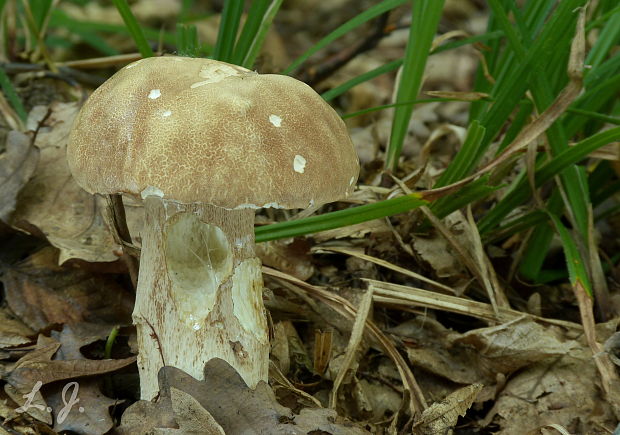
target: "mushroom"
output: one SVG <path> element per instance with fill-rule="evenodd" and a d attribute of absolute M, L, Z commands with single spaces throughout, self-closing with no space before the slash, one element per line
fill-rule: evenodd
<path fill-rule="evenodd" d="M 267 378 L 269 355 L 268 329 L 262 298 L 263 285 L 260 260 L 254 254 L 254 210 L 260 208 L 304 208 L 341 199 L 353 191 L 360 166 L 343 120 L 308 85 L 283 75 L 261 75 L 238 66 L 207 59 L 176 57 L 156 57 L 139 60 L 121 69 L 93 93 L 78 114 L 70 136 L 67 157 L 72 174 L 79 185 L 91 194 L 124 194 L 143 198 L 145 213 L 139 275 L 133 319 L 138 331 L 138 360 L 142 399 L 150 400 L 158 394 L 157 374 L 162 365 L 174 366 L 201 380 L 205 363 L 218 356 L 233 366 L 251 388 Z"/>

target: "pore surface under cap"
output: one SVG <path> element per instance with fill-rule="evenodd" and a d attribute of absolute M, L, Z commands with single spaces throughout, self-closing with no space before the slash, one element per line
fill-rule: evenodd
<path fill-rule="evenodd" d="M 162 191 L 165 198 L 187 203 L 202 202 L 228 208 L 269 205 L 288 208 L 300 208 L 337 200 L 351 192 L 358 176 L 359 164 L 345 125 L 336 112 L 307 85 L 290 77 L 278 75 L 260 75 L 240 67 L 212 60 L 177 57 L 158 57 L 144 59 L 126 66 L 96 90 L 85 104 L 75 121 L 68 146 L 68 162 L 75 179 L 86 190 L 92 193 L 127 193 L 138 196 L 145 188 L 152 186 Z"/>

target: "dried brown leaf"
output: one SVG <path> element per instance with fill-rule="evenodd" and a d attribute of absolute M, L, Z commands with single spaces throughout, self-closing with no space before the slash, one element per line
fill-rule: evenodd
<path fill-rule="evenodd" d="M 98 380 L 87 379 L 74 383 L 55 383 L 46 393 L 46 398 L 54 417 L 54 424 L 53 428 L 56 432 L 69 431 L 83 435 L 96 435 L 106 433 L 115 425 L 109 413 L 109 408 L 120 402 L 102 395 Z M 72 398 L 75 390 L 76 403 Z"/>
<path fill-rule="evenodd" d="M 568 355 L 543 361 L 519 372 L 511 377 L 501 393 L 482 425 L 487 425 L 493 422 L 500 425 L 500 435 L 519 435 L 536 432 L 542 426 L 556 424 L 566 427 L 570 433 L 596 435 L 609 433 L 602 428 L 607 427 L 613 428 L 617 423 L 609 403 L 603 399 L 600 387 L 599 376 L 588 348 L 580 348 Z"/>
<path fill-rule="evenodd" d="M 37 252 L 22 262 L 8 269 L 3 278 L 8 305 L 15 314 L 32 329 L 39 330 L 54 324 L 74 323 L 83 321 L 125 324 L 129 324 L 133 304 L 132 297 L 110 278 L 102 275 L 94 275 L 85 271 L 64 266 L 57 266 L 57 251 L 49 246 Z"/>
<path fill-rule="evenodd" d="M 221 426 L 217 423 L 211 414 L 200 405 L 200 403 L 189 394 L 181 390 L 171 387 L 170 390 L 170 396 L 173 410 L 176 417 L 179 427 L 178 429 L 170 428 L 158 428 L 153 431 L 154 435 L 175 434 L 183 435 L 187 434 L 206 435 L 226 435 Z"/>
<path fill-rule="evenodd" d="M 164 410 L 171 408 L 172 391 L 176 389 L 193 398 L 202 408 L 208 412 L 224 431 L 231 434 L 244 433 L 266 433 L 276 435 L 280 434 L 284 435 L 303 434 L 315 431 L 319 433 L 329 433 L 335 435 L 359 435 L 367 432 L 352 425 L 340 423 L 334 411 L 323 409 L 306 409 L 299 415 L 294 414 L 289 408 L 284 407 L 277 402 L 271 389 L 265 382 L 260 382 L 254 390 L 248 388 L 239 375 L 228 363 L 220 359 L 212 359 L 205 365 L 205 381 L 198 381 L 179 369 L 166 366 L 159 371 L 160 400 L 156 403 L 137 402 L 126 411 L 127 417 L 123 416 L 123 423 L 119 429 L 120 434 L 147 433 L 135 431 L 136 427 L 141 424 L 140 431 L 151 430 L 156 427 L 137 422 L 138 416 L 142 415 L 151 424 L 166 424 L 168 428 L 173 427 L 169 418 L 172 412 Z M 177 423 L 180 427 L 181 423 L 177 418 Z"/>
<path fill-rule="evenodd" d="M 34 173 L 39 159 L 39 152 L 38 148 L 31 146 L 31 138 L 23 133 L 16 131 L 10 131 L 7 136 L 6 149 L 4 153 L 0 155 L 0 220 L 8 221 L 16 206 L 18 194 Z"/>
<path fill-rule="evenodd" d="M 32 110 L 29 121 L 29 128 L 36 128 L 41 119 L 45 119 L 37 134 L 35 144 L 40 151 L 40 158 L 34 175 L 21 190 L 16 208 L 9 223 L 15 227 L 30 233 L 44 235 L 50 243 L 61 250 L 59 259 L 60 263 L 72 258 L 76 258 L 91 262 L 109 262 L 119 259 L 114 253 L 119 247 L 114 241 L 110 231 L 104 223 L 100 211 L 104 206 L 101 200 L 82 190 L 75 182 L 70 174 L 66 160 L 66 146 L 70 129 L 79 108 L 77 103 L 57 103 L 50 106 L 51 114 L 45 118 L 48 109 L 40 106 Z"/>
<path fill-rule="evenodd" d="M 470 407 L 483 387 L 481 384 L 473 384 L 456 390 L 440 402 L 433 403 L 430 407 L 425 410 L 417 424 L 414 433 L 425 434 L 442 434 L 451 435 L 459 417 L 464 415 Z"/>
<path fill-rule="evenodd" d="M 86 376 L 98 375 L 115 371 L 136 362 L 136 357 L 114 360 L 88 360 L 84 359 L 63 361 L 50 359 L 60 346 L 58 342 L 49 344 L 26 355 L 20 359 L 8 377 L 7 382 L 25 395 L 34 389 L 36 383 L 40 382 L 44 385 L 52 382 Z"/>
<path fill-rule="evenodd" d="M 271 241 L 264 243 L 256 244 L 255 249 L 256 255 L 261 259 L 262 263 L 268 266 L 292 275 L 304 281 L 310 278 L 314 273 L 314 267 L 308 254 L 308 246 L 304 241 L 295 239 L 291 242 L 283 241 Z"/>
<path fill-rule="evenodd" d="M 26 344 L 32 341 L 31 336 L 35 335 L 35 332 L 18 319 L 5 307 L 0 309 L 0 349 L 15 346 Z"/>
<path fill-rule="evenodd" d="M 561 332 L 556 328 L 543 326 L 524 316 L 498 326 L 473 330 L 466 333 L 452 342 L 472 347 L 479 358 L 479 365 L 492 373 L 500 373 L 509 374 L 534 363 L 554 357 L 566 355 L 580 346 L 577 342 L 563 338 Z"/>

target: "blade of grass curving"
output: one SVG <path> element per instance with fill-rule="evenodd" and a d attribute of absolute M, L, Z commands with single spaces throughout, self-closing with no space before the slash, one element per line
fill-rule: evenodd
<path fill-rule="evenodd" d="M 620 118 L 599 113 L 588 110 L 584 110 L 575 108 L 568 108 L 567 112 L 575 114 L 584 116 L 591 119 L 595 119 L 602 122 L 611 124 L 616 125 L 620 125 Z"/>
<path fill-rule="evenodd" d="M 216 42 L 213 54 L 213 58 L 221 61 L 230 62 L 232 55 L 235 42 L 245 2 L 241 0 L 225 0 L 223 9 Z"/>
<path fill-rule="evenodd" d="M 121 52 L 110 45 L 105 41 L 105 39 L 93 32 L 87 31 L 83 31 L 76 29 L 71 29 L 71 32 L 78 36 L 84 43 L 95 49 L 104 55 L 109 56 L 113 56 L 121 54 Z M 48 37 L 45 41 L 49 44 L 51 39 Z"/>
<path fill-rule="evenodd" d="M 589 296 L 592 297 L 593 293 L 588 276 L 584 260 L 582 259 L 578 249 L 573 240 L 573 237 L 557 216 L 550 212 L 549 211 L 548 215 L 560 237 L 564 251 L 569 275 L 570 281 L 573 286 L 581 284 Z"/>
<path fill-rule="evenodd" d="M 376 106 L 354 112 L 346 113 L 341 116 L 342 119 L 346 119 L 378 111 L 401 106 L 408 105 L 437 102 L 460 101 L 471 101 L 457 98 L 429 98 L 427 99 L 422 99 L 410 101 L 406 101 L 399 103 L 388 104 L 379 106 Z"/>
<path fill-rule="evenodd" d="M 432 50 L 430 54 L 436 54 L 463 46 L 477 43 L 488 42 L 494 40 L 499 40 L 503 35 L 503 31 L 499 30 L 486 33 L 465 38 L 458 40 L 447 42 Z"/>
<path fill-rule="evenodd" d="M 255 228 L 256 243 L 260 242 L 314 233 L 355 224 L 375 219 L 402 213 L 428 204 L 428 201 L 421 199 L 420 195 L 413 193 L 407 195 L 378 202 L 316 216 L 258 227 Z"/>
<path fill-rule="evenodd" d="M 617 46 L 620 41 L 620 9 L 617 9 L 608 19 L 601 30 L 595 42 L 590 50 L 586 59 L 586 64 L 593 69 L 599 66 L 609 54 L 614 46 Z"/>
<path fill-rule="evenodd" d="M 395 70 L 401 66 L 403 62 L 403 59 L 397 59 L 379 67 L 357 76 L 321 94 L 321 97 L 326 101 L 330 101 L 354 87 L 362 83 L 370 80 L 381 75 Z"/>
<path fill-rule="evenodd" d="M 246 55 L 241 64 L 243 66 L 250 69 L 252 68 L 261 50 L 268 31 L 279 9 L 282 4 L 283 0 L 273 0 L 264 14 L 258 30 L 252 41 L 251 45 L 247 51 Z"/>
<path fill-rule="evenodd" d="M 620 127 L 613 128 L 600 132 L 578 143 L 555 156 L 548 162 L 543 164 L 536 170 L 535 179 L 535 184 L 538 188 L 544 183 L 550 180 L 566 168 L 577 163 L 599 148 L 615 141 L 620 141 Z M 479 221 L 478 226 L 482 235 L 486 234 L 498 225 L 504 217 L 521 204 L 531 197 L 531 190 L 527 181 L 524 177 L 504 198 Z"/>
<path fill-rule="evenodd" d="M 473 120 L 470 124 L 468 128 L 465 140 L 461 148 L 453 160 L 435 184 L 434 187 L 437 188 L 445 186 L 455 182 L 461 179 L 467 175 L 471 168 L 471 160 L 476 158 L 482 141 L 487 130 L 477 120 Z"/>
<path fill-rule="evenodd" d="M 476 201 L 483 199 L 504 186 L 496 186 L 488 184 L 489 176 L 486 175 L 463 187 L 454 193 L 433 202 L 431 209 L 436 216 L 441 219 L 447 216 L 454 211 Z"/>
<path fill-rule="evenodd" d="M 483 243 L 495 243 L 508 238 L 517 233 L 527 230 L 539 224 L 548 220 L 546 213 L 540 210 L 535 210 L 511 220 L 505 223 L 483 237 Z"/>
<path fill-rule="evenodd" d="M 384 0 L 351 19 L 327 35 L 296 59 L 281 74 L 289 75 L 294 71 L 309 58 L 335 40 L 347 34 L 359 26 L 370 20 L 379 16 L 409 1 L 410 0 Z"/>
<path fill-rule="evenodd" d="M 321 94 L 324 100 L 330 101 L 354 87 L 362 83 L 370 80 L 381 75 L 395 70 L 403 64 L 403 58 L 390 62 L 353 78 Z M 447 43 L 442 45 L 431 52 L 431 54 L 435 54 L 462 46 L 479 42 L 483 42 L 502 37 L 502 32 L 498 31 L 466 38 L 460 40 Z"/>
<path fill-rule="evenodd" d="M 581 183 L 577 168 L 568 167 L 561 175 L 561 182 L 566 192 L 567 205 L 583 237 L 587 234 L 587 207 L 582 194 Z M 489 4 L 501 28 L 506 35 L 510 45 L 519 60 L 525 59 L 528 49 L 525 45 L 529 38 L 521 34 L 517 30 L 510 22 L 506 13 L 497 0 L 489 0 Z M 551 90 L 559 86 L 552 86 L 544 74 L 536 74 L 533 79 L 531 88 L 535 103 L 540 113 L 552 104 L 554 97 Z M 560 122 L 556 122 L 547 129 L 547 137 L 553 154 L 557 154 L 567 147 L 567 138 Z M 521 29 L 527 29 L 526 25 L 517 14 L 514 19 L 520 24 Z M 572 33 L 567 33 L 566 38 L 572 39 Z M 563 80 L 560 84 L 564 86 Z"/>
<path fill-rule="evenodd" d="M 396 103 L 413 100 L 417 97 L 421 86 L 426 63 L 434 36 L 435 36 L 443 8 L 444 0 L 418 0 L 413 3 L 412 14 L 412 21 L 402 69 L 396 95 Z M 395 107 L 390 137 L 386 152 L 385 168 L 392 171 L 396 170 L 413 109 L 413 105 Z"/>
<path fill-rule="evenodd" d="M 557 48 L 569 32 L 573 33 L 576 16 L 575 9 L 582 5 L 587 0 L 565 0 L 557 4 L 553 13 L 545 23 L 539 35 L 529 48 L 523 59 L 506 69 L 506 74 L 497 78 L 490 93 L 494 103 L 478 113 L 476 118 L 486 129 L 485 136 L 474 159 L 470 160 L 468 174 L 476 166 L 497 134 L 501 131 L 506 121 L 522 98 L 530 82 L 529 78 L 535 72 L 543 69 L 546 64 L 554 60 L 558 55 Z M 486 89 L 475 89 L 482 92 Z"/>
<path fill-rule="evenodd" d="M 532 114 L 533 106 L 530 100 L 523 100 L 520 104 L 517 113 L 512 120 L 509 127 L 504 136 L 498 148 L 498 152 L 503 151 L 517 137 L 519 133 L 528 123 L 530 115 Z"/>
<path fill-rule="evenodd" d="M 39 31 L 43 28 L 45 20 L 49 13 L 52 6 L 52 0 L 40 0 L 38 1 L 30 1 L 29 3 L 33 18 L 37 31 Z"/>
<path fill-rule="evenodd" d="M 74 33 L 83 32 L 106 32 L 116 34 L 127 34 L 131 36 L 129 30 L 126 26 L 92 21 L 82 21 L 71 18 L 65 12 L 60 9 L 56 9 L 52 11 L 50 22 L 50 26 L 62 28 Z M 160 39 L 167 44 L 174 45 L 176 42 L 176 35 L 171 32 L 162 32 L 159 30 L 146 27 L 141 27 L 142 31 L 147 39 L 156 40 Z"/>
<path fill-rule="evenodd" d="M 553 238 L 553 232 L 547 218 L 534 229 L 534 230 L 523 253 L 519 267 L 519 272 L 521 276 L 533 282 L 537 282 L 550 245 Z M 552 194 L 547 203 L 546 209 L 553 214 L 558 214 L 562 212 L 563 206 L 563 200 L 559 190 L 555 190 Z"/>
<path fill-rule="evenodd" d="M 152 57 L 154 54 L 140 26 L 132 12 L 126 0 L 113 0 L 113 2 L 118 11 L 121 16 L 139 51 L 143 57 Z"/>
<path fill-rule="evenodd" d="M 19 97 L 11 81 L 5 71 L 4 68 L 0 68 L 0 87 L 9 102 L 22 122 L 25 123 L 27 119 L 27 113 L 20 98 Z"/>
<path fill-rule="evenodd" d="M 252 0 L 245 22 L 236 44 L 235 45 L 231 59 L 231 63 L 241 65 L 246 57 L 249 50 L 263 20 L 265 14 L 271 2 L 270 0 Z"/>

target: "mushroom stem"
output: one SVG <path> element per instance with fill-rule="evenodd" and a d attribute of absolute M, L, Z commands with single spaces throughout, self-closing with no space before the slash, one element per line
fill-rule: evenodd
<path fill-rule="evenodd" d="M 159 391 L 157 376 L 162 365 L 174 366 L 202 381 L 205 362 L 216 357 L 224 359 L 234 367 L 250 387 L 267 378 L 268 370 L 269 343 L 262 297 L 263 284 L 259 259 L 254 254 L 253 209 L 231 210 L 198 203 L 186 204 L 163 199 L 157 196 L 148 196 L 145 200 L 145 225 L 142 235 L 142 250 L 136 300 L 133 317 L 138 332 L 139 366 L 142 400 L 151 400 Z"/>

